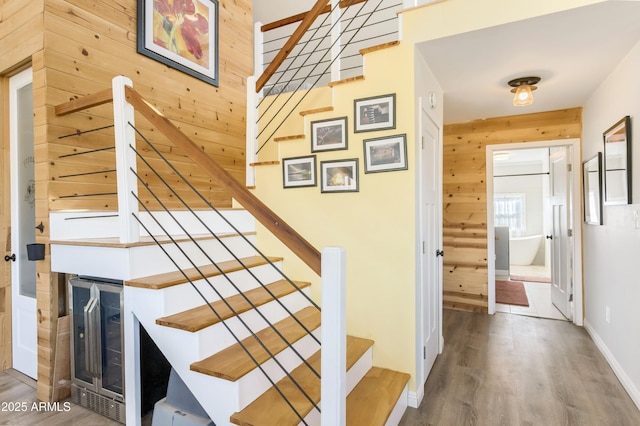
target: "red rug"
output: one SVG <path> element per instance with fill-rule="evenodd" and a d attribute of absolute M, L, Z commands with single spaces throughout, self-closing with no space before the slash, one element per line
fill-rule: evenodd
<path fill-rule="evenodd" d="M 517 281 L 502 281 L 496 280 L 496 303 L 508 304 L 510 305 L 529 306 L 528 300 L 523 282 Z"/>
<path fill-rule="evenodd" d="M 511 280 L 520 281 L 532 282 L 549 283 L 551 282 L 550 278 L 539 277 L 535 277 L 521 276 L 511 275 L 510 278 Z"/>

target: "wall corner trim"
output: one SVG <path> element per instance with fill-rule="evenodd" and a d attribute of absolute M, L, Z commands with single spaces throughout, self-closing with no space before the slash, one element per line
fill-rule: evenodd
<path fill-rule="evenodd" d="M 618 362 L 613 354 L 596 331 L 585 318 L 584 321 L 584 327 L 602 354 L 605 358 L 627 392 L 639 410 L 640 408 L 640 390 L 632 381 Z"/>

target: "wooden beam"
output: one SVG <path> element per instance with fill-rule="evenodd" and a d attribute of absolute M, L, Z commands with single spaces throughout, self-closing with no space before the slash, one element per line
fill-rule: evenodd
<path fill-rule="evenodd" d="M 283 27 L 303 20 L 309 12 L 304 12 L 294 15 L 263 25 L 261 28 L 261 32 L 266 32 L 275 29 Z M 331 5 L 327 4 L 320 14 L 323 14 L 331 12 Z"/>
<path fill-rule="evenodd" d="M 316 19 L 322 12 L 328 3 L 328 0 L 318 0 L 310 11 L 306 14 L 304 18 L 292 35 L 258 79 L 256 83 L 256 92 L 259 92 L 282 64 L 304 35 Z"/>
<path fill-rule="evenodd" d="M 234 178 L 228 171 L 221 167 L 218 163 L 203 152 L 194 142 L 180 131 L 177 127 L 146 101 L 133 89 L 125 86 L 125 93 L 128 101 L 141 114 L 205 171 L 209 173 L 221 187 L 225 188 L 232 196 L 264 226 L 292 251 L 315 272 L 320 276 L 321 270 L 321 253 L 301 236 L 282 219 L 278 216 Z"/>
<path fill-rule="evenodd" d="M 93 107 L 105 104 L 113 101 L 112 89 L 109 88 L 87 96 L 69 101 L 55 106 L 55 114 L 59 116 L 65 115 L 84 110 Z"/>

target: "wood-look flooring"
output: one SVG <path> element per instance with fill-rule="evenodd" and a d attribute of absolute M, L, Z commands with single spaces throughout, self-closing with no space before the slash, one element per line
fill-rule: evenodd
<path fill-rule="evenodd" d="M 448 425 L 543 425 L 547 426 L 564 425 L 588 426 L 605 425 L 625 426 L 640 425 L 640 413 L 585 330 L 569 322 L 500 313 L 491 315 L 445 310 L 443 325 L 445 345 L 443 353 L 438 356 L 424 389 L 425 395 L 419 409 L 408 408 L 400 424 L 404 426 Z"/>

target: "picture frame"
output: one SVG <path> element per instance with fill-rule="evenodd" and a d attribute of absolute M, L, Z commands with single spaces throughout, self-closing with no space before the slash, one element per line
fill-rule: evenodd
<path fill-rule="evenodd" d="M 348 159 L 328 161 L 322 161 L 320 166 L 321 180 L 321 193 L 344 192 L 359 192 L 358 159 L 354 158 Z"/>
<path fill-rule="evenodd" d="M 178 18 L 175 12 L 164 1 L 144 0 L 137 0 L 137 52 L 217 87 L 219 83 L 218 66 L 218 0 L 188 0 L 184 2 L 174 2 L 175 7 L 182 6 L 183 12 L 189 19 Z M 172 28 L 179 19 L 180 23 L 177 29 Z"/>
<path fill-rule="evenodd" d="M 583 199 L 584 221 L 586 224 L 597 225 L 603 225 L 603 206 L 602 197 L 603 193 L 602 182 L 602 153 L 598 152 L 595 156 L 587 160 L 582 163 L 583 169 Z"/>
<path fill-rule="evenodd" d="M 364 150 L 364 169 L 365 173 L 370 173 L 394 171 L 408 169 L 407 156 L 407 149 L 406 134 L 400 134 L 396 135 L 363 140 Z"/>
<path fill-rule="evenodd" d="M 354 100 L 354 133 L 374 131 L 388 129 L 395 129 L 396 125 L 396 113 L 395 111 L 396 99 L 395 93 Z"/>
<path fill-rule="evenodd" d="M 316 155 L 307 156 L 287 158 L 283 158 L 283 188 L 289 188 L 313 187 L 317 186 Z"/>
<path fill-rule="evenodd" d="M 604 147 L 603 169 L 604 171 L 604 204 L 611 205 L 631 204 L 632 184 L 632 158 L 631 123 L 630 116 L 625 116 L 608 129 L 603 133 Z"/>
<path fill-rule="evenodd" d="M 311 152 L 329 151 L 338 150 L 344 150 L 348 149 L 347 124 L 347 117 L 342 117 L 323 120 L 312 121 L 310 125 L 311 131 Z"/>

